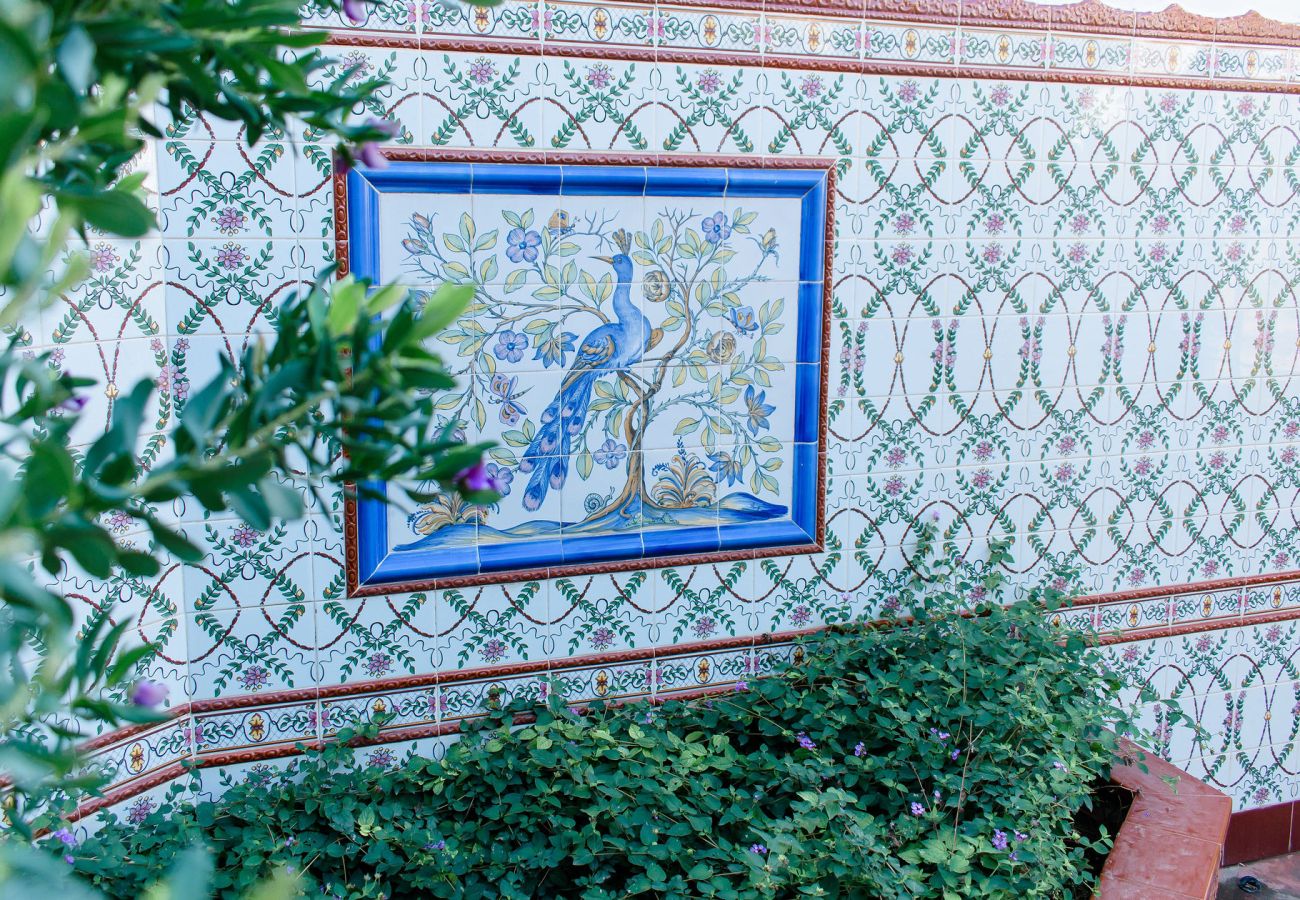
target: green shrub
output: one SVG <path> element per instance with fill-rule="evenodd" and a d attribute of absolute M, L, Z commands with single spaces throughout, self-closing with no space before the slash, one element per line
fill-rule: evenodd
<path fill-rule="evenodd" d="M 193 841 L 212 848 L 219 894 L 236 897 L 279 865 L 301 872 L 307 895 L 350 897 L 552 896 L 606 898 L 629 896 L 716 897 L 854 896 L 876 898 L 1067 897 L 1093 882 L 1073 819 L 1116 756 L 1115 730 L 1130 729 L 1130 716 L 1116 706 L 1120 685 L 1087 635 L 1064 633 L 1049 623 L 1044 596 L 1001 605 L 971 599 L 998 596 L 1000 576 L 960 577 L 955 566 L 927 567 L 905 598 L 916 617 L 893 627 L 841 626 L 802 642 L 782 670 L 706 699 L 570 710 L 558 695 L 526 708 L 536 721 L 517 727 L 518 703 L 471 725 L 441 760 L 409 757 L 394 769 L 360 768 L 344 746 L 302 759 L 287 770 L 235 785 L 216 803 L 163 808 L 135 828 L 113 823 L 75 850 L 75 869 L 114 897 L 136 897 Z M 996 547 L 983 572 L 1000 572 L 1006 548 Z"/>

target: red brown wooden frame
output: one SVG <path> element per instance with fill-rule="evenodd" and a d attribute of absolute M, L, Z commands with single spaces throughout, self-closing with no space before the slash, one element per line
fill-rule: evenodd
<path fill-rule="evenodd" d="M 347 595 L 354 598 L 416 591 L 488 585 L 571 576 L 597 575 L 681 565 L 689 566 L 823 552 L 825 543 L 827 427 L 830 349 L 832 325 L 833 269 L 835 231 L 836 159 L 823 157 L 780 157 L 686 154 L 663 155 L 577 151 L 515 151 L 430 148 L 402 148 L 385 152 L 394 161 L 477 163 L 501 163 L 649 167 L 671 162 L 671 166 L 690 167 L 822 170 L 827 176 L 823 256 L 820 380 L 817 417 L 818 429 L 817 473 L 813 539 L 810 543 L 753 549 L 722 550 L 708 553 L 647 557 L 587 564 L 549 566 L 470 575 L 364 585 L 359 582 L 357 501 L 351 484 L 346 491 L 344 517 L 345 560 Z M 348 273 L 348 212 L 346 171 L 334 177 L 335 254 L 340 278 Z"/>

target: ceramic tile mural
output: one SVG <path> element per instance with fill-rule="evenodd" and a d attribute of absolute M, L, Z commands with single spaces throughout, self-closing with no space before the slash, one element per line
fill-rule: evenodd
<path fill-rule="evenodd" d="M 404 282 L 423 292 L 440 283 L 472 284 L 476 297 L 460 322 L 438 337 L 460 385 L 439 400 L 447 426 L 495 444 L 490 471 L 502 486 L 502 502 L 479 508 L 443 494 L 409 512 L 374 498 L 358 502 L 359 581 L 364 587 L 497 572 L 504 582 L 520 572 L 570 571 L 584 563 L 667 561 L 685 555 L 777 547 L 789 552 L 820 549 L 819 486 L 824 369 L 822 338 L 829 315 L 824 254 L 829 172 L 821 169 L 469 164 L 422 161 L 348 175 L 348 243 L 352 273 L 379 282 Z"/>
<path fill-rule="evenodd" d="M 180 504 L 167 512 L 211 548 L 202 564 L 169 566 L 157 580 L 69 578 L 63 586 L 93 615 L 128 618 L 161 647 L 152 671 L 173 686 L 176 727 L 106 740 L 102 757 L 122 786 L 143 789 L 184 758 L 253 768 L 381 710 L 398 713 L 387 732 L 396 745 L 433 746 L 485 706 L 561 688 L 574 697 L 667 696 L 751 678 L 791 654 L 789 635 L 849 616 L 894 612 L 919 517 L 935 515 L 977 568 L 990 538 L 1010 538 L 1016 588 L 1047 582 L 1078 566 L 1090 597 L 1067 615 L 1107 631 L 1114 665 L 1183 705 L 1209 737 L 1154 723 L 1174 762 L 1231 791 L 1239 809 L 1300 797 L 1295 755 L 1300 465 L 1300 243 L 1300 138 L 1294 40 L 1259 42 L 1150 27 L 1087 3 L 1007 25 L 986 9 L 959 24 L 957 0 L 931 3 L 935 16 L 735 2 L 720 10 L 666 3 L 509 2 L 489 10 L 419 1 L 384 3 L 356 30 L 331 21 L 341 65 L 393 80 L 368 111 L 399 124 L 391 172 L 462 172 L 455 189 L 379 193 L 369 220 L 350 210 L 312 133 L 278 134 L 250 151 L 226 128 L 202 121 L 175 123 L 153 147 L 162 235 L 142 242 L 94 242 L 94 279 L 30 328 L 31 345 L 60 350 L 59 364 L 100 375 L 106 417 L 119 384 L 144 375 L 158 380 L 158 433 L 214 366 L 271 326 L 276 302 L 333 260 L 426 291 L 437 277 L 468 277 L 482 286 L 474 311 L 437 345 L 463 379 L 441 413 L 499 441 L 494 463 L 509 476 L 509 495 L 486 514 L 433 506 L 384 512 L 382 550 L 424 543 L 404 588 L 348 584 L 348 555 L 357 549 L 341 496 L 311 506 L 309 518 L 259 533 L 234 518 L 205 518 Z M 804 269 L 797 216 L 786 198 L 622 191 L 617 179 L 567 194 L 562 173 L 599 165 L 666 179 L 679 172 L 812 172 L 811 158 L 833 171 L 826 286 Z M 708 518 L 708 549 L 722 552 L 729 497 L 796 511 L 808 483 L 824 506 L 821 550 L 764 557 L 746 537 L 732 558 L 638 564 L 659 524 Z M 627 493 L 640 496 L 639 518 L 618 562 L 566 569 L 565 536 L 622 505 Z M 659 260 L 661 241 L 676 227 L 706 255 L 734 252 L 698 298 Z M 661 371 L 659 419 L 632 428 L 617 416 Z M 826 424 L 809 432 L 799 373 L 822 367 Z M 813 296 L 829 314 L 821 356 L 800 347 Z M 366 220 L 377 236 L 370 258 L 338 239 L 346 215 L 349 237 Z M 434 546 L 473 528 L 474 563 Z M 472 186 L 479 170 L 525 180 L 482 194 Z M 810 481 L 798 448 L 822 442 Z M 496 571 L 481 571 L 483 546 L 502 555 Z M 197 790 L 219 790 L 220 776 L 207 769 Z M 559 174 L 560 190 L 522 190 Z M 462 582 L 428 584 L 459 565 Z"/>

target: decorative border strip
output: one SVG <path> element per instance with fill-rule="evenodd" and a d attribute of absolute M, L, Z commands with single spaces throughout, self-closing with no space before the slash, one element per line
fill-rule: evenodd
<path fill-rule="evenodd" d="M 421 590 L 433 590 L 580 575 L 598 575 L 671 566 L 689 566 L 815 553 L 824 550 L 826 519 L 826 455 L 828 451 L 828 402 L 834 280 L 835 205 L 837 196 L 835 159 L 820 157 L 761 158 L 727 155 L 674 154 L 671 161 L 682 166 L 763 169 L 820 169 L 827 173 L 822 253 L 823 262 L 819 402 L 817 414 L 817 478 L 814 490 L 815 504 L 812 541 L 805 544 L 631 559 L 424 579 L 392 583 L 361 584 L 359 509 L 355 488 L 346 492 L 344 516 L 345 564 L 348 597 L 365 597 Z M 478 150 L 460 150 L 436 148 L 402 148 L 386 153 L 393 161 L 430 161 L 464 163 L 500 163 L 569 165 L 658 166 L 665 158 L 657 154 Z M 339 171 L 334 178 L 335 252 L 339 278 L 349 273 L 349 212 L 347 171 Z"/>
<path fill-rule="evenodd" d="M 496 53 L 716 65 L 739 65 L 901 76 L 948 77 L 1300 94 L 1300 28 L 1251 14 L 1221 20 L 1193 15 L 1174 5 L 1161 13 L 1126 13 L 1095 0 L 1052 8 L 1021 0 L 867 0 L 866 8 L 843 0 L 815 0 L 807 4 L 784 0 L 718 0 L 710 5 L 669 0 L 654 5 L 644 0 L 622 0 L 615 9 L 645 19 L 637 29 L 645 38 L 619 43 L 551 34 L 544 24 L 554 10 L 610 18 L 610 8 L 591 4 L 537 0 L 533 30 L 517 29 L 507 37 L 476 33 L 469 27 L 421 33 L 332 30 L 329 44 L 473 53 Z M 661 30 L 665 12 L 720 31 L 720 15 L 734 27 L 753 29 L 753 37 L 730 49 L 715 49 L 709 40 L 702 46 L 672 46 Z M 817 51 L 801 55 L 768 46 L 775 26 L 841 33 L 840 45 L 832 50 L 820 35 Z M 872 34 L 884 32 L 903 46 L 892 58 L 871 54 Z M 993 46 L 989 59 L 978 59 L 971 45 L 976 42 Z M 1107 70 L 1101 58 L 1107 46 L 1121 55 Z M 1012 64 L 1017 46 L 1029 53 L 1021 67 Z M 927 39 L 946 46 L 927 59 Z"/>

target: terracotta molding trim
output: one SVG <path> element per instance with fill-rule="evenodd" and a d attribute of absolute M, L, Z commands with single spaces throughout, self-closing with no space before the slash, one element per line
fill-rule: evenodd
<path fill-rule="evenodd" d="M 1300 24 L 1285 23 L 1251 12 L 1234 17 L 1218 18 L 1191 13 L 1176 4 L 1156 12 L 1136 12 L 1118 9 L 1100 0 L 1086 0 L 1068 5 L 1048 6 L 1025 0 L 865 0 L 865 4 L 856 0 L 716 0 L 706 3 L 683 0 L 628 0 L 628 5 L 702 11 L 735 11 L 880 21 L 957 28 L 968 25 L 1010 29 L 1049 29 L 1054 32 L 1077 32 L 1143 39 L 1213 41 L 1281 46 L 1300 46 Z M 373 46 L 393 48 L 427 46 L 440 39 L 438 35 L 420 35 L 332 29 L 330 42 L 350 46 Z M 503 42 L 465 37 L 477 49 Z M 551 46 L 564 47 L 562 41 Z"/>
<path fill-rule="evenodd" d="M 1233 805 L 1229 796 L 1151 754 L 1142 755 L 1131 743 L 1126 752 L 1134 761 L 1112 770 L 1111 780 L 1135 795 L 1102 871 L 1097 898 L 1159 897 L 1174 900 L 1211 900 L 1217 891 L 1217 876 Z"/>
<path fill-rule="evenodd" d="M 1214 79 L 1202 77 L 1098 72 L 1084 69 L 1059 69 L 924 63 L 901 60 L 854 59 L 699 50 L 646 46 L 627 46 L 554 42 L 543 45 L 537 41 L 433 35 L 420 38 L 417 47 L 430 52 L 495 53 L 563 58 L 581 58 L 822 71 L 868 75 L 946 78 L 1117 86 L 1287 94 L 1300 94 L 1300 82 L 1291 83 L 1243 79 Z M 332 32 L 329 43 L 340 46 L 390 46 L 389 40 L 375 41 L 373 35 Z M 1300 46 L 1300 33 L 1290 42 L 1278 39 L 1268 46 L 1291 45 Z M 1170 39 L 1168 35 L 1155 33 L 1152 37 Z"/>
<path fill-rule="evenodd" d="M 1258 575 L 1233 577 L 1197 582 L 1179 586 L 1157 586 L 1110 593 L 1088 595 L 1073 599 L 1074 606 L 1097 605 L 1130 601 L 1155 597 L 1174 597 L 1192 594 L 1198 594 L 1296 581 L 1300 581 L 1300 570 L 1289 570 L 1283 572 Z"/>
<path fill-rule="evenodd" d="M 814 532 L 807 544 L 740 549 L 495 572 L 393 583 L 360 585 L 358 512 L 354 486 L 346 486 L 344 516 L 345 558 L 347 593 L 350 598 L 388 595 L 405 592 L 479 586 L 563 577 L 595 575 L 676 566 L 691 566 L 817 553 L 824 549 L 826 493 L 825 487 L 828 429 L 830 346 L 833 330 L 832 298 L 834 285 L 833 255 L 835 235 L 836 159 L 818 156 L 770 157 L 683 153 L 670 155 L 674 166 L 761 169 L 818 169 L 826 175 L 821 332 L 821 379 L 818 403 L 819 439 Z M 425 148 L 406 148 L 387 150 L 386 155 L 393 161 L 620 166 L 661 166 L 668 157 L 651 153 Z M 345 276 L 349 231 L 346 173 L 339 172 L 334 178 L 335 248 L 339 277 Z"/>

